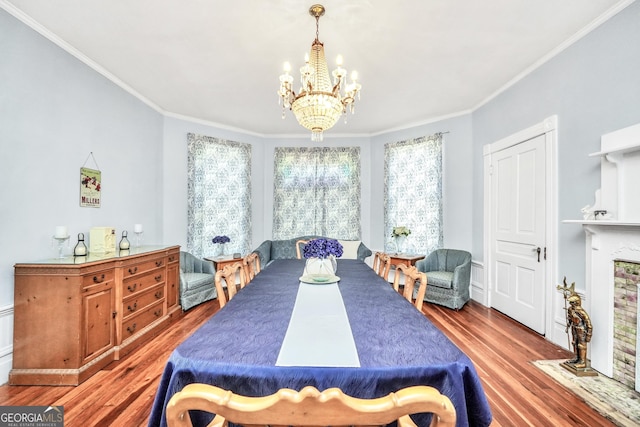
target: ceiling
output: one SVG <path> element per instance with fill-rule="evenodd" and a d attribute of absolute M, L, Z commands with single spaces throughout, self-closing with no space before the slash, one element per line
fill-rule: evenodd
<path fill-rule="evenodd" d="M 292 113 L 288 110 L 284 121 L 276 93 L 284 61 L 290 61 L 297 83 L 301 66 L 315 36 L 315 20 L 307 13 L 314 0 L 235 0 L 133 0 L 0 0 L 0 6 L 162 112 L 265 136 L 306 135 L 307 131 L 298 125 Z M 335 57 L 340 53 L 344 58 L 344 69 L 358 71 L 362 85 L 361 100 L 356 103 L 356 114 L 340 121 L 324 135 L 369 135 L 428 122 L 473 110 L 562 49 L 616 13 L 634 0 L 323 0 L 327 13 L 320 19 L 319 38 L 324 44 L 330 69 L 335 68 Z"/>

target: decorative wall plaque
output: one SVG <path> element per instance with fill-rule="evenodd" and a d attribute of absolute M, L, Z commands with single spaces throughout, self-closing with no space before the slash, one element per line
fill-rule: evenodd
<path fill-rule="evenodd" d="M 101 172 L 98 170 L 91 169 L 84 167 L 80 167 L 80 207 L 100 207 L 101 199 Z"/>

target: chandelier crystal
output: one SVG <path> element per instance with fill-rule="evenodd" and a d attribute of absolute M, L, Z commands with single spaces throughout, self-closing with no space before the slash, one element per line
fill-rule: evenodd
<path fill-rule="evenodd" d="M 324 131 L 333 127 L 342 114 L 346 114 L 348 109 L 353 115 L 356 94 L 360 98 L 361 85 L 357 81 L 357 72 L 353 71 L 351 77 L 351 83 L 346 83 L 346 70 L 342 68 L 342 56 L 337 56 L 337 68 L 332 72 L 333 83 L 330 76 L 325 56 L 323 43 L 319 42 L 319 18 L 325 14 L 324 6 L 317 4 L 310 7 L 309 14 L 316 18 L 316 37 L 312 44 L 310 52 L 305 58 L 305 65 L 300 68 L 301 80 L 301 87 L 297 95 L 292 88 L 294 78 L 288 73 L 292 70 L 288 62 L 284 64 L 284 73 L 280 77 L 279 99 L 282 103 L 283 112 L 281 117 L 285 118 L 285 109 L 291 109 L 300 124 L 312 132 L 311 141 L 322 141 Z"/>

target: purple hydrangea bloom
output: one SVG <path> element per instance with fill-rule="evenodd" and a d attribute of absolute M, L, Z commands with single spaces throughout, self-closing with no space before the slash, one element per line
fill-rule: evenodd
<path fill-rule="evenodd" d="M 215 236 L 212 240 L 213 243 L 215 244 L 222 243 L 226 243 L 230 242 L 230 238 L 228 236 L 222 235 L 224 236 Z"/>
<path fill-rule="evenodd" d="M 343 253 L 343 247 L 336 239 L 328 239 L 320 238 L 309 241 L 303 248 L 303 254 L 305 258 L 325 258 L 333 254 L 336 257 L 341 257 Z"/>

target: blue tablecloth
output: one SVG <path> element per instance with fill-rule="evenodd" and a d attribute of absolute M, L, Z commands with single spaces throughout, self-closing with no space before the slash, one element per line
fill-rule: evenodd
<path fill-rule="evenodd" d="M 189 383 L 208 383 L 247 396 L 261 396 L 271 394 L 284 387 L 299 390 L 310 384 L 321 390 L 337 386 L 349 395 L 365 398 L 379 397 L 411 385 L 430 385 L 449 397 L 458 412 L 457 426 L 488 426 L 493 418 L 480 381 L 471 360 L 422 314 L 360 260 L 338 260 L 339 286 L 352 330 L 361 366 L 357 368 L 321 367 L 281 367 L 275 365 L 295 301 L 305 260 L 276 260 L 270 264 L 217 313 L 174 351 L 167 362 L 157 392 L 149 421 L 149 427 L 166 426 L 165 407 L 171 397 Z M 422 426 L 426 419 L 416 421 Z"/>

